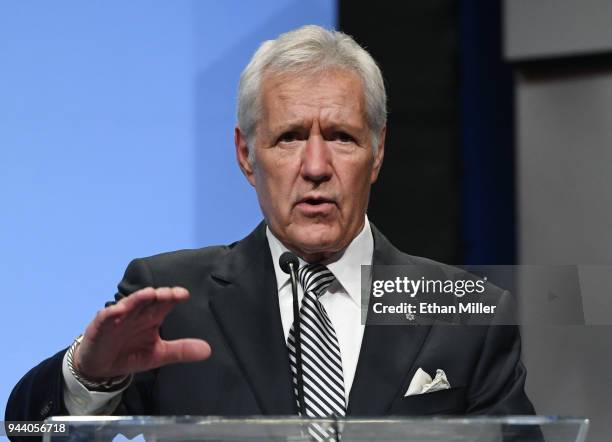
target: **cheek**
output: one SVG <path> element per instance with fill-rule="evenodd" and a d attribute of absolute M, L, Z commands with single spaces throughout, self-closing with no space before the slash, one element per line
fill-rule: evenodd
<path fill-rule="evenodd" d="M 373 169 L 371 160 L 366 161 L 354 161 L 344 167 L 344 171 L 346 172 L 347 180 L 350 183 L 349 188 L 355 191 L 362 190 L 369 187 L 371 183 L 371 178 L 373 173 Z"/>
<path fill-rule="evenodd" d="M 290 206 L 292 185 L 289 174 L 282 166 L 277 166 L 275 162 L 271 167 L 258 167 L 256 171 L 256 182 L 255 187 L 260 199 L 268 208 L 277 212 L 286 212 Z"/>
<path fill-rule="evenodd" d="M 370 190 L 371 184 L 372 168 L 362 163 L 355 163 L 345 169 L 345 170 L 350 171 L 343 183 L 343 195 L 344 197 L 343 212 L 350 211 L 359 210 L 366 206 Z"/>

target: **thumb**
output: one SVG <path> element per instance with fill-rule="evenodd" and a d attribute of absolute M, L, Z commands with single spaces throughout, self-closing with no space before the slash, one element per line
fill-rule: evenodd
<path fill-rule="evenodd" d="M 162 341 L 160 349 L 157 358 L 158 366 L 175 363 L 195 362 L 207 359 L 211 353 L 210 345 L 206 341 L 199 339 L 186 338 L 170 341 Z"/>

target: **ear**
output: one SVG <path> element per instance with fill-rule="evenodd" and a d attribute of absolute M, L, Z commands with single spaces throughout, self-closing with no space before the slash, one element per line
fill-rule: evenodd
<path fill-rule="evenodd" d="M 373 183 L 377 180 L 380 170 L 382 166 L 384 155 L 384 150 L 386 131 L 386 124 L 382 129 L 379 135 L 378 148 L 374 157 L 374 159 L 371 177 L 371 183 Z"/>
<path fill-rule="evenodd" d="M 255 186 L 255 180 L 253 170 L 253 166 L 249 159 L 249 151 L 247 142 L 246 138 L 244 134 L 241 130 L 237 124 L 235 130 L 234 139 L 236 151 L 236 158 L 239 166 L 242 172 L 252 186 Z"/>

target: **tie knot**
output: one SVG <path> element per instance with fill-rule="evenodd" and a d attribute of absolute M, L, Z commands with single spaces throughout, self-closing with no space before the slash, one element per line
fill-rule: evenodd
<path fill-rule="evenodd" d="M 309 264 L 299 269 L 298 275 L 300 283 L 305 292 L 314 292 L 317 298 L 321 296 L 326 289 L 331 285 L 335 278 L 332 272 L 324 266 L 320 264 Z"/>

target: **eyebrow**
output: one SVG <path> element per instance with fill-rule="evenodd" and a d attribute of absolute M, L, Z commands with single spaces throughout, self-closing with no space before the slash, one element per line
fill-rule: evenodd
<path fill-rule="evenodd" d="M 297 119 L 295 120 L 281 123 L 274 126 L 270 127 L 270 131 L 273 133 L 280 133 L 288 131 L 299 130 L 304 129 L 306 121 L 305 119 Z"/>
<path fill-rule="evenodd" d="M 300 130 L 304 130 L 307 120 L 305 119 L 295 119 L 295 120 L 284 122 L 270 128 L 271 133 L 283 133 L 289 131 Z M 324 126 L 321 130 L 324 132 L 331 130 L 343 130 L 353 132 L 358 132 L 364 128 L 349 123 L 345 121 L 346 122 L 332 122 L 329 124 L 324 124 Z"/>

